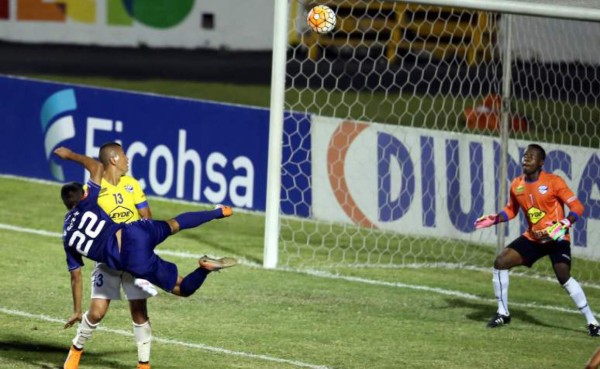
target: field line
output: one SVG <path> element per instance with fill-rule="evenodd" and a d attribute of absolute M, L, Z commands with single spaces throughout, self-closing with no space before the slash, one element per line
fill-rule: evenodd
<path fill-rule="evenodd" d="M 491 298 L 484 298 L 480 296 L 459 291 L 421 285 L 415 285 L 398 282 L 392 282 L 342 275 L 323 271 L 291 268 L 287 267 L 274 268 L 278 271 L 290 272 L 307 275 L 319 278 L 324 278 L 371 285 L 383 286 L 421 291 L 449 296 L 493 304 L 497 301 Z M 0 223 L 0 230 L 6 230 L 52 237 L 61 237 L 60 233 L 27 228 L 6 224 Z M 527 303 L 511 302 L 511 306 L 540 309 L 575 314 L 579 314 L 579 310 L 566 308 L 550 305 L 541 305 L 533 303 Z M 197 259 L 203 255 L 172 250 L 158 249 L 155 252 L 160 255 L 165 255 L 184 258 L 192 258 Z M 260 264 L 240 258 L 240 264 L 259 269 L 263 267 Z"/>
<path fill-rule="evenodd" d="M 226 349 L 225 348 L 215 347 L 203 344 L 193 343 L 177 340 L 153 336 L 153 341 L 159 343 L 180 346 L 229 355 L 272 362 L 289 364 L 294 366 L 315 369 L 328 369 L 328 367 L 306 363 L 300 361 L 284 359 L 265 355 L 248 353 Z M 17 316 L 49 322 L 64 324 L 64 319 L 60 319 L 40 314 L 33 314 L 22 311 L 10 309 L 0 306 L 0 312 L 8 315 Z M 104 326 L 99 326 L 97 330 L 125 336 L 133 336 L 133 333 L 124 330 L 108 328 Z"/>

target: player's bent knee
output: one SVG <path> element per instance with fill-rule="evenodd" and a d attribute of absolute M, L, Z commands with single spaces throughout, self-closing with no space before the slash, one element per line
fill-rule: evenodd
<path fill-rule="evenodd" d="M 172 235 L 178 233 L 180 230 L 180 226 L 178 222 L 174 219 L 168 219 L 167 222 L 171 229 L 171 233 Z"/>
<path fill-rule="evenodd" d="M 494 268 L 498 270 L 502 270 L 509 269 L 505 259 L 499 256 L 495 258 L 494 264 Z"/>
<path fill-rule="evenodd" d="M 192 295 L 194 293 L 186 293 L 182 292 L 178 285 L 170 292 L 173 294 L 180 297 L 188 297 Z"/>
<path fill-rule="evenodd" d="M 98 312 L 92 312 L 88 311 L 86 315 L 88 320 L 91 324 L 97 324 L 101 322 L 105 315 L 105 312 L 100 313 Z"/>

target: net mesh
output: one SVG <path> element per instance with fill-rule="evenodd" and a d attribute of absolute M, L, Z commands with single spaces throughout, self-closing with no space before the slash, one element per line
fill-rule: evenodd
<path fill-rule="evenodd" d="M 282 204 L 279 265 L 320 267 L 345 266 L 394 267 L 425 264 L 490 267 L 496 252 L 497 230 L 474 231 L 472 224 L 477 217 L 498 209 L 502 144 L 499 138 L 503 118 L 509 126 L 507 181 L 520 174 L 519 159 L 528 142 L 538 142 L 550 152 L 545 169 L 562 175 L 585 203 L 588 221 L 575 229 L 574 254 L 592 266 L 598 258 L 592 245 L 599 237 L 600 200 L 599 166 L 595 152 L 600 144 L 600 99 L 599 23 L 516 16 L 456 8 L 373 1 L 325 1 L 337 13 L 337 26 L 331 33 L 319 35 L 306 29 L 305 16 L 314 3 L 292 1 L 286 77 L 285 108 L 289 113 L 285 120 Z M 510 56 L 510 97 L 502 99 L 504 75 L 503 58 Z M 523 216 L 509 224 L 506 236 L 508 242 L 523 232 Z M 597 267 L 578 268 L 580 279 L 592 280 Z M 551 274 L 547 265 L 539 265 L 532 273 Z M 571 4 L 584 5 L 587 1 L 575 1 Z M 600 7 L 591 0 L 589 6 Z"/>

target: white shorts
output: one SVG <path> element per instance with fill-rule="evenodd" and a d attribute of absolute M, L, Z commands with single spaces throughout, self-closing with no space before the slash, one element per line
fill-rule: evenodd
<path fill-rule="evenodd" d="M 121 300 L 120 286 L 123 285 L 123 289 L 128 300 L 137 300 L 146 299 L 153 296 L 134 285 L 135 277 L 126 272 L 114 270 L 110 268 L 104 263 L 96 263 L 93 271 L 91 277 L 92 286 L 91 291 L 91 298 L 114 300 Z"/>

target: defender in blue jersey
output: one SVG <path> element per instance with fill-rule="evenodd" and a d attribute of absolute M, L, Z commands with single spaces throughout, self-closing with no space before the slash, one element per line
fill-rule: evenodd
<path fill-rule="evenodd" d="M 86 168 L 90 173 L 87 192 L 83 192 L 83 186 L 78 183 L 71 183 L 62 187 L 61 194 L 64 203 L 69 211 L 66 215 L 63 232 L 63 241 L 69 270 L 76 269 L 84 265 L 83 260 L 84 256 L 92 260 L 105 263 L 111 268 L 126 271 L 139 278 L 145 279 L 165 290 L 179 296 L 189 297 L 201 286 L 209 272 L 236 265 L 237 261 L 232 258 L 213 259 L 205 256 L 199 259 L 199 267 L 184 278 L 178 275 L 177 265 L 164 260 L 154 253 L 154 248 L 172 234 L 184 229 L 193 228 L 211 220 L 231 216 L 232 208 L 223 205 L 214 210 L 184 213 L 166 221 L 159 221 L 146 219 L 126 224 L 117 224 L 101 209 L 97 202 L 103 170 L 103 165 L 95 159 L 76 153 L 67 148 L 59 147 L 54 152 L 59 158 L 77 162 Z"/>

